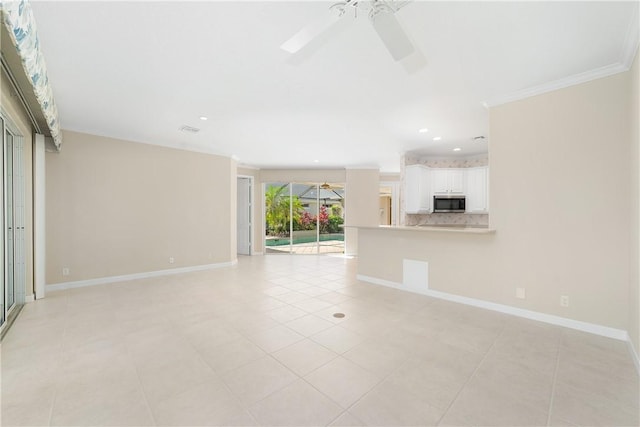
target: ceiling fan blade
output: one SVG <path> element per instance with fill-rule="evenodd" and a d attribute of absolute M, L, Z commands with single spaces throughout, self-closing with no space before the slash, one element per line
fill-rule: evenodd
<path fill-rule="evenodd" d="M 399 23 L 394 14 L 384 11 L 375 14 L 371 19 L 374 28 L 392 56 L 396 61 L 400 60 L 412 54 L 415 50 L 413 45 Z"/>
<path fill-rule="evenodd" d="M 297 52 L 308 44 L 321 34 L 327 30 L 332 26 L 344 15 L 340 10 L 329 9 L 326 15 L 308 25 L 302 29 L 292 37 L 281 45 L 280 48 L 288 52 L 293 54 Z"/>

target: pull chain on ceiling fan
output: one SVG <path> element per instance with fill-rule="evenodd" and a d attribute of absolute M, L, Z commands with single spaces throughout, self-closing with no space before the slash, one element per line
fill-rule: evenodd
<path fill-rule="evenodd" d="M 408 56 L 414 52 L 415 48 L 402 28 L 395 15 L 399 9 L 409 3 L 409 1 L 379 0 L 366 1 L 350 0 L 345 1 L 334 4 L 329 7 L 326 14 L 303 28 L 291 38 L 281 45 L 281 49 L 293 54 L 300 50 L 330 28 L 347 14 L 350 7 L 357 18 L 359 8 L 368 11 L 368 16 L 375 30 L 394 60 L 398 61 Z"/>

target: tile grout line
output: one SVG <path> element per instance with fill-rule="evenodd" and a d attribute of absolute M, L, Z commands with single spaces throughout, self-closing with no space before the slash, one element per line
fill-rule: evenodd
<path fill-rule="evenodd" d="M 141 381 L 137 366 L 131 355 L 129 347 L 126 345 L 126 341 L 121 344 L 123 344 L 126 350 L 126 353 L 130 359 L 134 369 L 138 382 L 145 404 L 153 422 L 154 426 L 158 425 L 157 421 L 150 404 L 144 386 Z"/>
<path fill-rule="evenodd" d="M 239 397 L 229 386 L 223 378 L 222 379 L 223 374 L 217 372 L 204 358 L 199 349 L 189 342 L 189 344 L 192 348 L 200 361 L 211 370 L 216 379 L 218 379 L 223 385 L 226 390 L 233 396 L 243 409 L 256 424 L 258 424 L 257 421 L 249 409 Z M 188 392 L 190 390 L 184 390 L 169 397 L 166 397 L 158 403 L 162 403 L 165 400 L 167 400 L 172 397 Z M 195 386 L 199 386 L 204 384 L 209 381 L 203 381 L 196 384 Z M 247 364 L 251 363 L 251 361 L 229 371 L 228 372 L 239 368 Z M 154 416 L 154 422 L 157 426 L 157 423 Z M 243 334 L 242 336 L 243 338 L 248 340 Z M 234 330 L 238 331 L 234 327 Z M 225 343 L 220 345 L 226 345 Z"/>
<path fill-rule="evenodd" d="M 407 360 L 403 363 L 399 365 L 396 369 L 385 375 L 377 382 L 366 392 L 350 405 L 337 417 L 330 422 L 334 422 L 345 413 L 349 413 L 350 415 L 355 416 L 348 411 L 355 406 L 360 402 L 366 397 L 372 393 L 376 388 L 404 366 L 410 362 Z M 338 356 L 342 357 L 346 360 L 356 365 L 367 372 L 371 373 L 372 375 L 376 375 L 375 373 L 366 368 L 361 366 L 355 362 L 343 356 L 344 353 Z M 333 401 L 330 397 L 328 398 Z"/>
<path fill-rule="evenodd" d="M 58 396 L 59 386 L 60 388 L 59 380 L 56 378 L 53 398 L 51 404 L 49 414 L 49 418 L 48 425 L 50 426 L 52 425 L 53 413 L 55 405 Z M 65 322 L 65 326 L 64 331 L 61 338 L 60 349 L 60 362 L 62 365 L 62 357 L 64 345 L 64 341 L 67 334 L 68 326 L 68 318 Z M 65 304 L 66 309 L 65 310 L 65 317 L 69 310 L 69 302 L 68 295 L 66 295 L 65 298 L 66 299 Z"/>
<path fill-rule="evenodd" d="M 475 376 L 478 370 L 494 347 L 499 338 L 503 335 L 505 330 L 505 326 L 503 326 L 501 331 L 496 337 L 491 345 L 487 350 L 472 373 L 467 380 L 460 388 L 445 410 L 440 418 L 435 425 L 439 426 L 453 405 L 457 400 L 462 392 Z"/>
<path fill-rule="evenodd" d="M 556 354 L 556 361 L 554 370 L 553 379 L 552 385 L 550 393 L 549 407 L 547 417 L 547 426 L 551 426 L 551 421 L 553 406 L 555 392 L 557 380 L 558 371 L 560 358 L 561 340 L 559 340 L 557 349 Z"/>

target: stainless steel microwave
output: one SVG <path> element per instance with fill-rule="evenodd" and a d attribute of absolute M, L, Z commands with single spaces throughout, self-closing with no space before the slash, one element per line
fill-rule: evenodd
<path fill-rule="evenodd" d="M 433 213 L 454 213 L 465 212 L 465 195 L 433 195 Z"/>

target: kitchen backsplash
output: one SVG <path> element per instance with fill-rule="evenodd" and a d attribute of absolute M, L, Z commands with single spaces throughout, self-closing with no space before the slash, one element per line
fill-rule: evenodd
<path fill-rule="evenodd" d="M 405 225 L 409 226 L 426 225 L 488 225 L 488 214 L 475 214 L 453 213 L 434 213 L 432 214 L 407 214 Z"/>
<path fill-rule="evenodd" d="M 419 158 L 408 155 L 405 156 L 405 166 L 417 164 L 421 164 L 426 166 L 436 168 L 468 168 L 473 167 L 488 166 L 488 157 L 485 153 L 484 155 L 472 156 L 464 158 Z"/>

